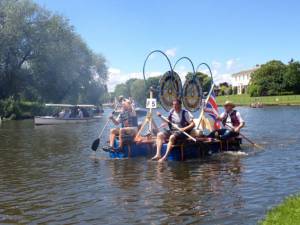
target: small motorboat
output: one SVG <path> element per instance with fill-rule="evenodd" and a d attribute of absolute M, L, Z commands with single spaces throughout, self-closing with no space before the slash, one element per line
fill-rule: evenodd
<path fill-rule="evenodd" d="M 45 104 L 46 107 L 50 107 L 64 110 L 67 109 L 64 113 L 59 112 L 58 114 L 57 109 L 54 115 L 48 116 L 35 116 L 34 119 L 34 124 L 37 125 L 47 125 L 66 124 L 70 124 L 83 123 L 99 121 L 102 117 L 102 114 L 103 110 L 100 110 L 97 106 L 93 105 L 82 105 L 60 104 Z M 83 112 L 81 116 L 77 114 L 79 109 Z"/>

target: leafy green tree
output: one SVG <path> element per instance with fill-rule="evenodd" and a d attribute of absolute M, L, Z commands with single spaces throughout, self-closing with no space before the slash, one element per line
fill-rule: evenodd
<path fill-rule="evenodd" d="M 298 62 L 292 62 L 287 65 L 286 73 L 284 75 L 284 82 L 288 91 L 292 91 L 295 94 L 300 94 L 300 63 Z"/>
<path fill-rule="evenodd" d="M 249 88 L 249 92 L 251 96 L 257 96 L 278 95 L 282 93 L 282 92 L 286 90 L 285 87 L 283 80 L 284 82 L 284 75 L 286 71 L 286 65 L 284 64 L 280 61 L 273 60 L 263 65 L 252 74 L 251 78 L 251 82 Z"/>
<path fill-rule="evenodd" d="M 146 80 L 147 88 L 148 89 L 151 87 L 155 88 L 156 90 L 159 86 L 159 82 L 162 76 L 156 76 L 154 77 L 150 77 Z"/>
<path fill-rule="evenodd" d="M 131 96 L 132 96 L 131 91 L 131 87 L 133 83 L 137 80 L 139 79 L 136 78 L 131 78 L 125 82 L 125 84 L 127 88 L 127 93 L 128 97 Z"/>
<path fill-rule="evenodd" d="M 196 75 L 200 80 L 201 85 L 202 83 L 203 92 L 209 92 L 209 91 L 211 87 L 211 79 L 209 75 L 208 77 L 208 75 L 201 72 L 197 72 Z M 192 77 L 192 73 L 190 72 L 186 75 L 186 79 L 190 78 Z"/>
<path fill-rule="evenodd" d="M 129 98 L 127 97 L 131 97 L 129 91 L 128 93 L 128 88 L 126 84 L 119 84 L 115 86 L 114 92 L 114 96 L 117 97 L 121 95 L 124 95 L 122 96 Z"/>
<path fill-rule="evenodd" d="M 148 96 L 146 91 L 145 93 L 144 80 L 140 79 L 138 79 L 134 81 L 130 87 L 131 96 L 139 105 L 144 107 L 146 103 L 146 99 Z"/>
<path fill-rule="evenodd" d="M 64 102 L 77 103 L 78 101 L 99 103 L 101 96 L 107 92 L 105 88 L 105 83 L 107 79 L 107 69 L 105 57 L 93 53 L 87 46 L 69 23 L 67 19 L 59 15 L 52 13 L 29 0 L 12 1 L 8 0 L 0 0 L 0 99 L 5 99 L 12 96 L 15 99 L 26 99 L 35 101 Z"/>
<path fill-rule="evenodd" d="M 150 77 L 146 80 L 146 84 L 147 86 L 145 95 L 148 97 L 149 97 L 149 92 L 151 86 L 153 88 L 158 91 L 153 92 L 153 96 L 154 98 L 158 98 L 159 90 L 158 92 L 159 87 L 159 83 L 162 76 L 156 76 L 154 77 Z M 143 102 L 143 105 L 145 105 L 145 102 Z"/>

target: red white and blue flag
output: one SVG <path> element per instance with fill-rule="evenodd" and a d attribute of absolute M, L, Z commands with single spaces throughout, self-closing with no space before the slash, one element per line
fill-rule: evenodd
<path fill-rule="evenodd" d="M 217 118 L 219 114 L 218 106 L 216 101 L 216 97 L 214 92 L 212 89 L 210 96 L 209 95 L 208 100 L 205 108 L 204 111 L 205 112 L 213 119 L 214 123 L 214 129 L 220 129 L 221 127 L 220 121 L 218 120 L 217 119 Z"/>

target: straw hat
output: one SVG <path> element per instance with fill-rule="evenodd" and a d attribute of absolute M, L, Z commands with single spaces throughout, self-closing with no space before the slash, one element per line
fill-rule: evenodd
<path fill-rule="evenodd" d="M 235 104 L 231 101 L 226 101 L 224 104 L 224 106 L 232 106 L 233 109 L 235 106 Z"/>

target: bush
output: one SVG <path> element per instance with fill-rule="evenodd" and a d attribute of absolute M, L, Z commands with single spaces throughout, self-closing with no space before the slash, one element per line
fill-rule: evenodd
<path fill-rule="evenodd" d="M 237 88 L 236 86 L 234 87 L 233 88 L 233 95 L 237 95 L 237 91 L 238 93 Z"/>
<path fill-rule="evenodd" d="M 28 102 L 17 100 L 16 100 L 12 97 L 11 97 L 4 100 L 0 100 L 0 116 L 2 116 L 6 118 L 15 119 L 31 118 L 35 116 L 43 114 L 45 111 L 45 109 L 42 104 L 35 102 Z"/>
<path fill-rule="evenodd" d="M 12 117 L 16 117 L 14 118 L 20 117 L 21 113 L 21 111 L 18 103 L 11 97 L 5 100 L 2 100 L 0 103 L 0 112 L 1 116 L 6 117 L 4 118 Z"/>

